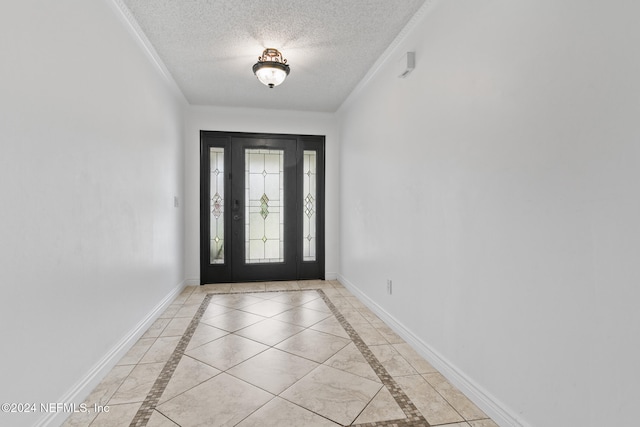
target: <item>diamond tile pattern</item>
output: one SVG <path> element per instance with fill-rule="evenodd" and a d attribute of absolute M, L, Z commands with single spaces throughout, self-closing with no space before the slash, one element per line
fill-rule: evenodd
<path fill-rule="evenodd" d="M 498 427 L 495 423 L 395 334 L 337 281 L 301 281 L 188 287 L 176 300 L 86 400 L 88 408 L 96 404 L 109 406 L 110 412 L 73 414 L 65 423 L 65 427 L 80 426 L 186 427 L 191 426 L 337 426 L 341 425 L 414 427 L 436 425 Z"/>

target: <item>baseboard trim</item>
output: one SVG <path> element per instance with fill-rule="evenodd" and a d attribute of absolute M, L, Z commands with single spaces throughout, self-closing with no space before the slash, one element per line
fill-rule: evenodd
<path fill-rule="evenodd" d="M 338 274 L 334 272 L 325 272 L 325 280 L 337 280 L 338 278 Z"/>
<path fill-rule="evenodd" d="M 469 378 L 459 369 L 442 355 L 422 340 L 392 315 L 370 298 L 355 285 L 339 273 L 337 280 L 344 285 L 348 290 L 379 317 L 395 332 L 446 378 L 500 426 L 519 427 L 530 427 L 527 423 L 521 420 L 499 400 L 475 382 Z"/>
<path fill-rule="evenodd" d="M 198 286 L 202 283 L 200 283 L 200 278 L 198 277 L 196 278 L 189 278 L 185 280 L 186 286 Z"/>
<path fill-rule="evenodd" d="M 180 283 L 168 294 L 133 328 L 82 378 L 66 393 L 56 402 L 80 405 L 125 354 L 132 347 L 151 325 L 177 297 L 187 285 L 185 280 Z M 70 414 L 62 412 L 54 413 L 52 412 L 41 418 L 35 425 L 35 427 L 44 427 L 61 425 Z"/>

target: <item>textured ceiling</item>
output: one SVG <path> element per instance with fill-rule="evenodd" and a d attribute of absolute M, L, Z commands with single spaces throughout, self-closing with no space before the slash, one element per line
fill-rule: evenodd
<path fill-rule="evenodd" d="M 319 111 L 335 111 L 423 4 L 424 0 L 156 0 L 122 0 L 191 104 Z M 283 84 L 273 89 L 264 86 L 253 75 L 251 68 L 265 47 L 280 49 L 291 68 L 291 73 Z"/>

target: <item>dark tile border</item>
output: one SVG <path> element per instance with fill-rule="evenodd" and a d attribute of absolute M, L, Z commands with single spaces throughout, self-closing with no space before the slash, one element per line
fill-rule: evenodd
<path fill-rule="evenodd" d="M 214 294 L 207 294 L 173 352 L 169 359 L 166 363 L 162 370 L 130 424 L 130 427 L 145 427 L 147 424 L 156 406 L 183 355 L 196 329 Z"/>
<path fill-rule="evenodd" d="M 149 420 L 158 402 L 175 371 L 203 315 L 214 296 L 219 295 L 277 292 L 291 292 L 316 291 L 331 311 L 366 360 L 402 410 L 407 418 L 403 419 L 357 424 L 358 427 L 431 427 L 410 399 L 378 360 L 356 331 L 329 298 L 322 289 L 301 289 L 299 290 L 287 290 L 210 293 L 206 294 L 198 310 L 195 314 L 182 337 L 145 399 L 129 426 L 130 427 L 146 427 Z"/>
<path fill-rule="evenodd" d="M 335 317 L 350 337 L 353 342 L 392 396 L 404 413 L 406 417 L 406 419 L 357 424 L 357 426 L 364 427 L 376 427 L 380 426 L 389 427 L 431 427 L 426 420 L 410 399 L 378 360 L 356 331 L 332 302 L 321 289 L 316 289 Z"/>

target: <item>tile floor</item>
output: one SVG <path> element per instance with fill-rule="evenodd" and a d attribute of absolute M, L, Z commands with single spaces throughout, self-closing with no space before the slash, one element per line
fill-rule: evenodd
<path fill-rule="evenodd" d="M 134 426 L 138 427 L 215 426 L 330 426 L 347 425 L 370 426 L 402 426 L 497 427 L 490 419 L 337 281 L 300 281 L 212 285 L 187 287 L 121 360 L 85 401 L 89 409 L 99 405 L 110 408 L 108 412 L 74 413 L 63 426 Z"/>

